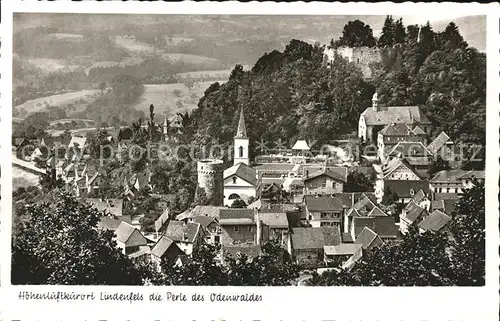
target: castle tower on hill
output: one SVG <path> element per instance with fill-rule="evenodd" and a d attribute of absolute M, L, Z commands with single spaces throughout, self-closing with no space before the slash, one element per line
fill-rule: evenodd
<path fill-rule="evenodd" d="M 240 114 L 237 131 L 234 140 L 234 165 L 240 163 L 244 163 L 245 165 L 249 165 L 249 140 L 247 135 L 245 122 L 244 118 L 243 109 L 241 109 Z"/>
<path fill-rule="evenodd" d="M 207 199 L 210 199 L 210 201 L 207 205 L 219 206 L 223 205 L 224 192 L 223 171 L 223 161 L 215 159 L 206 159 L 198 161 L 197 165 L 198 183 L 198 188 L 204 188 Z"/>

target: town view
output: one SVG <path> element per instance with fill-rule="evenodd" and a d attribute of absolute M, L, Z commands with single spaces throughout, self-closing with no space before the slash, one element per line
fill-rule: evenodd
<path fill-rule="evenodd" d="M 263 16 L 129 15 L 14 13 L 12 115 L 12 257 L 11 280 L 13 284 L 91 285 L 360 286 L 468 286 L 485 284 L 486 20 L 484 16 L 468 16 L 432 21 L 415 16 Z"/>

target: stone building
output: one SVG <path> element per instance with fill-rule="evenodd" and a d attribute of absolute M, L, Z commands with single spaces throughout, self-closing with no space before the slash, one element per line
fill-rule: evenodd
<path fill-rule="evenodd" d="M 203 188 L 205 192 L 206 196 L 209 201 L 207 205 L 220 206 L 223 204 L 224 193 L 223 178 L 223 161 L 215 159 L 206 159 L 198 161 L 197 169 L 198 177 L 198 191 L 199 193 L 199 188 Z"/>

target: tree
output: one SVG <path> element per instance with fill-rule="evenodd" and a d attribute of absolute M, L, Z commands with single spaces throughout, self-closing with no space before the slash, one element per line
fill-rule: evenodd
<path fill-rule="evenodd" d="M 144 86 L 140 83 L 139 79 L 133 76 L 129 75 L 116 75 L 112 80 L 112 87 L 114 95 L 120 102 L 129 103 L 133 103 L 143 94 L 144 90 Z"/>
<path fill-rule="evenodd" d="M 397 192 L 392 191 L 389 187 L 386 186 L 384 189 L 384 193 L 383 195 L 382 202 L 380 202 L 384 205 L 391 205 L 395 203 L 399 202 L 399 197 L 397 193 Z"/>
<path fill-rule="evenodd" d="M 394 45 L 395 41 L 395 25 L 392 16 L 388 15 L 385 20 L 381 35 L 378 41 L 378 45 L 379 47 L 383 47 L 387 46 L 391 47 Z"/>
<path fill-rule="evenodd" d="M 374 185 L 371 179 L 361 172 L 354 170 L 348 174 L 346 183 L 344 186 L 344 192 L 366 192 L 373 191 Z"/>
<path fill-rule="evenodd" d="M 139 273 L 132 262 L 116 247 L 116 243 L 113 239 L 113 232 L 108 230 L 98 230 L 97 225 L 102 214 L 88 204 L 81 202 L 66 192 L 56 192 L 53 201 L 29 206 L 25 210 L 30 219 L 24 223 L 13 245 L 12 268 L 12 284 L 19 284 L 112 285 L 141 285 L 145 276 Z"/>
<path fill-rule="evenodd" d="M 439 40 L 442 42 L 441 45 L 445 50 L 463 49 L 467 48 L 468 44 L 463 38 L 459 31 L 458 26 L 454 22 L 450 22 L 442 33 L 439 34 Z"/>
<path fill-rule="evenodd" d="M 237 199 L 233 201 L 231 205 L 231 208 L 246 208 L 247 205 L 243 199 Z"/>
<path fill-rule="evenodd" d="M 438 155 L 435 160 L 434 160 L 429 164 L 427 172 L 429 177 L 431 178 L 435 175 L 434 174 L 442 170 L 450 170 L 451 168 L 448 161 L 443 159 L 440 155 Z"/>
<path fill-rule="evenodd" d="M 395 22 L 394 31 L 394 43 L 397 44 L 404 44 L 405 42 L 406 36 L 406 32 L 405 27 L 404 27 L 402 18 L 401 18 Z"/>
<path fill-rule="evenodd" d="M 457 203 L 453 216 L 453 220 L 450 226 L 450 230 L 453 236 L 451 251 L 452 265 L 457 285 L 468 286 L 481 286 L 485 284 L 485 189 L 484 184 L 474 181 L 474 187 L 464 192 Z"/>
<path fill-rule="evenodd" d="M 336 46 L 340 46 L 357 47 L 365 46 L 372 47 L 376 45 L 376 41 L 373 35 L 373 31 L 370 26 L 359 20 L 353 20 L 355 21 L 350 21 L 344 26 L 343 33 L 340 39 L 336 42 Z"/>

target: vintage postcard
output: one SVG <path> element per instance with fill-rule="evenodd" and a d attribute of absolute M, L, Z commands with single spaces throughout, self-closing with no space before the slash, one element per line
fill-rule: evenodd
<path fill-rule="evenodd" d="M 498 190 L 499 5 L 457 4 L 426 4 L 124 3 L 14 3 L 2 13 L 1 127 L 2 133 L 1 301 L 0 318 L 7 320 L 217 320 L 498 320 Z"/>

